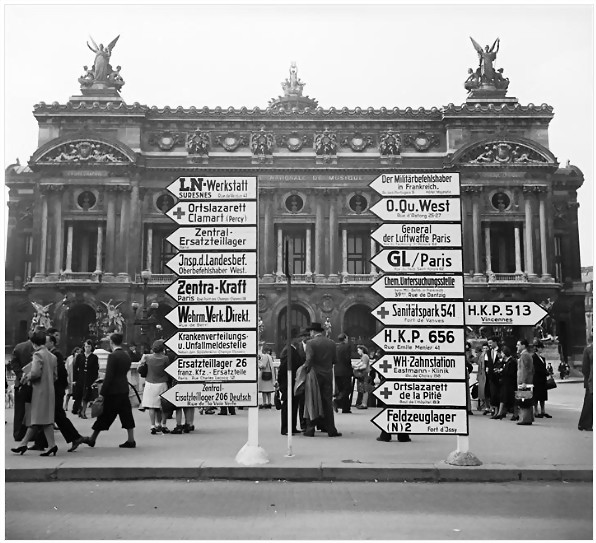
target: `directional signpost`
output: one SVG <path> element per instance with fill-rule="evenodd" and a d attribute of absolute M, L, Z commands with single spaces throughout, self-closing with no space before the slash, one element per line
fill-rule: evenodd
<path fill-rule="evenodd" d="M 466 302 L 465 307 L 465 320 L 467 325 L 503 325 L 534 326 L 544 319 L 549 313 L 535 302 Z"/>
<path fill-rule="evenodd" d="M 465 366 L 465 340 L 464 323 L 467 318 L 463 297 L 463 268 L 460 187 L 459 174 L 426 173 L 406 174 L 381 174 L 369 185 L 383 197 L 370 210 L 384 222 L 371 236 L 384 248 L 370 260 L 385 274 L 371 287 L 386 300 L 373 310 L 372 315 L 386 326 L 372 339 L 386 354 L 373 364 L 384 380 L 372 393 L 388 407 L 371 421 L 387 433 L 440 434 L 458 435 L 458 449 L 447 462 L 478 466 L 481 462 L 468 452 L 467 389 Z"/>
<path fill-rule="evenodd" d="M 179 329 L 166 343 L 179 357 L 166 371 L 178 382 L 161 396 L 178 407 L 249 407 L 249 431 L 248 442 L 237 455 L 236 460 L 244 464 L 262 464 L 268 462 L 266 452 L 258 446 L 258 399 L 257 381 L 258 309 L 257 303 L 258 287 L 257 243 L 258 237 L 258 183 L 256 177 L 179 177 L 167 189 L 179 200 L 166 214 L 181 227 L 167 238 L 179 251 L 166 265 L 179 277 L 165 291 L 179 304 L 165 317 Z"/>

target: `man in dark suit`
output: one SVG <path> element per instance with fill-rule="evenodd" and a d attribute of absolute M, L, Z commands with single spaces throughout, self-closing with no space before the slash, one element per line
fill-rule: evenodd
<path fill-rule="evenodd" d="M 334 406 L 336 411 L 341 408 L 343 413 L 351 413 L 350 404 L 350 395 L 353 384 L 352 378 L 353 374 L 351 363 L 351 351 L 347 335 L 343 333 L 338 336 L 338 344 L 336 348 L 337 356 L 337 362 L 334 369 L 336 394 L 334 402 Z"/>
<path fill-rule="evenodd" d="M 13 438 L 20 442 L 24 437 L 27 429 L 24 423 L 25 411 L 25 405 L 30 392 L 30 385 L 21 385 L 21 380 L 23 373 L 23 368 L 31 362 L 34 350 L 33 344 L 29 338 L 27 341 L 17 344 L 14 349 L 10 363 L 11 369 L 15 375 L 15 380 L 14 385 L 15 389 L 14 408 L 14 415 Z M 44 327 L 36 327 L 30 336 L 34 333 L 40 331 L 45 331 Z"/>
<path fill-rule="evenodd" d="M 127 378 L 127 374 L 131 366 L 131 358 L 122 348 L 123 335 L 119 333 L 114 333 L 109 336 L 111 353 L 108 357 L 105 376 L 97 401 L 103 400 L 104 404 L 103 410 L 92 427 L 93 432 L 87 443 L 93 448 L 100 432 L 108 429 L 119 415 L 123 429 L 127 429 L 128 437 L 127 441 L 119 445 L 120 448 L 135 448 L 134 431 L 135 424 L 129 397 L 129 386 Z"/>
<path fill-rule="evenodd" d="M 283 350 L 280 356 L 280 365 L 278 371 L 278 377 L 277 381 L 280 393 L 282 406 L 281 413 L 281 435 L 287 435 L 288 431 L 288 405 L 289 401 L 288 396 L 288 364 L 287 345 Z M 297 426 L 298 413 L 300 401 L 298 396 L 293 395 L 296 378 L 297 369 L 304 363 L 298 349 L 298 341 L 293 341 L 290 346 L 290 357 L 292 401 L 292 434 L 299 433 Z"/>
<path fill-rule="evenodd" d="M 319 385 L 323 411 L 324 427 L 330 437 L 338 437 L 343 435 L 336 430 L 334 419 L 332 391 L 333 387 L 332 379 L 333 373 L 333 366 L 337 361 L 336 345 L 332 340 L 324 336 L 324 330 L 320 323 L 314 321 L 309 329 L 311 334 L 311 339 L 306 344 L 306 366 L 307 372 L 314 371 Z M 309 419 L 307 429 L 303 434 L 308 437 L 314 437 L 315 427 L 316 422 Z"/>

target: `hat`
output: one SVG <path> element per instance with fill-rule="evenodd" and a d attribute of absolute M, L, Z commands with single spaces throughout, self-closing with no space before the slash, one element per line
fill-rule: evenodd
<path fill-rule="evenodd" d="M 324 330 L 320 322 L 312 322 L 310 326 L 307 329 L 307 331 L 324 332 Z"/>

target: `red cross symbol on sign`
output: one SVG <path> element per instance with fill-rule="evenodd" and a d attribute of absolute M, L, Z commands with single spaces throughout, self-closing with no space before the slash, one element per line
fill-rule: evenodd
<path fill-rule="evenodd" d="M 387 387 L 385 387 L 382 392 L 378 393 L 385 399 L 383 400 L 387 400 L 390 395 L 391 397 L 392 393 Z"/>
<path fill-rule="evenodd" d="M 179 221 L 183 215 L 184 216 L 186 214 L 179 206 L 173 214 Z"/>
<path fill-rule="evenodd" d="M 377 315 L 378 315 L 383 319 L 387 316 L 389 315 L 389 311 L 386 310 L 385 307 L 381 307 L 381 309 L 377 311 Z"/>
<path fill-rule="evenodd" d="M 379 366 L 384 372 L 387 372 L 392 366 L 393 365 L 389 364 L 386 360 Z"/>

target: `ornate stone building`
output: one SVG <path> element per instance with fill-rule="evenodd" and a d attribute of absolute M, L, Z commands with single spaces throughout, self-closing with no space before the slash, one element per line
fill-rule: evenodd
<path fill-rule="evenodd" d="M 546 104 L 521 106 L 516 98 L 506 96 L 507 81 L 495 70 L 469 72 L 466 103 L 429 108 L 324 108 L 304 93 L 294 64 L 283 86 L 284 95 L 271 100 L 266 108 L 160 108 L 124 102 L 118 93 L 124 82 L 119 72 L 103 64 L 80 77 L 81 93 L 64 103 L 36 103 L 33 113 L 39 124 L 39 145 L 26 166 L 12 164 L 6 171 L 6 184 L 10 188 L 6 282 L 6 342 L 10 345 L 24 339 L 30 326 L 34 302 L 45 306 L 54 325 L 63 330 L 63 348 L 69 349 L 87 336 L 117 327 L 121 315 L 127 341 L 146 341 L 135 321 L 134 302 L 143 302 L 143 269 L 152 271 L 147 283 L 147 305 L 162 329 L 148 326 L 149 333 L 167 336 L 172 330 L 163 317 L 174 303 L 163 291 L 173 279 L 165 265 L 175 251 L 165 238 L 177 227 L 162 213 L 175 203 L 165 189 L 177 176 L 256 175 L 260 181 L 260 313 L 264 327 L 263 338 L 277 350 L 285 337 L 285 286 L 281 249 L 288 238 L 294 287 L 291 323 L 298 330 L 313 321 L 330 322 L 333 337 L 343 330 L 356 341 L 368 340 L 377 328 L 370 312 L 381 300 L 369 287 L 377 275 L 368 260 L 379 249 L 369 235 L 380 221 L 368 211 L 377 198 L 367 185 L 382 172 L 461 172 L 463 205 L 465 294 L 469 300 L 531 300 L 552 303 L 552 317 L 570 355 L 580 352 L 585 342 L 584 309 L 577 216 L 577 191 L 583 182 L 582 172 L 572 165 L 561 166 L 549 148 L 548 129 L 554 109 Z"/>

